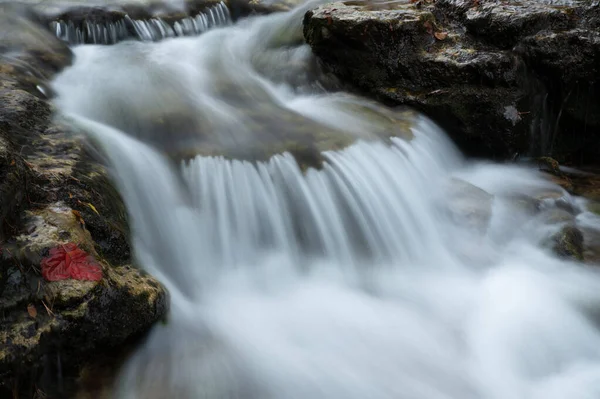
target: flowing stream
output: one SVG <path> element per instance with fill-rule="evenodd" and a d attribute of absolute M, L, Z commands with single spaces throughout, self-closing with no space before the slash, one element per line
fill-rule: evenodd
<path fill-rule="evenodd" d="M 567 209 L 574 222 L 598 228 L 600 222 L 574 198 L 533 171 L 514 165 L 467 162 L 433 123 L 415 113 L 386 109 L 353 95 L 331 91 L 336 82 L 321 72 L 301 34 L 302 16 L 309 4 L 288 13 L 252 18 L 193 37 L 170 38 L 159 42 L 126 41 L 110 46 L 87 45 L 75 47 L 76 62 L 56 79 L 57 104 L 101 149 L 128 208 L 137 262 L 163 282 L 171 294 L 169 322 L 158 326 L 121 371 L 112 398 L 367 399 L 597 399 L 600 395 L 600 275 L 592 268 L 554 256 L 549 243 L 562 226 L 552 216 Z M 278 137 L 305 129 L 313 135 L 345 133 L 356 140 L 351 146 L 323 151 L 320 165 L 299 165 L 292 151 L 253 159 L 261 147 L 269 147 Z M 405 126 L 410 135 L 380 139 L 375 131 L 390 131 L 389 121 Z"/>

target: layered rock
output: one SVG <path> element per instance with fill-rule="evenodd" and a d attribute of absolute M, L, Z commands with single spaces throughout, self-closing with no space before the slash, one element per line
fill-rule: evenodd
<path fill-rule="evenodd" d="M 528 2 L 480 0 L 422 0 L 414 2 L 375 2 L 368 5 L 361 2 L 341 2 L 324 5 L 306 13 L 304 24 L 305 38 L 324 65 L 345 81 L 365 92 L 390 103 L 410 105 L 428 114 L 448 130 L 458 144 L 471 155 L 508 158 L 524 154 L 551 154 L 562 159 L 577 162 L 593 162 L 600 151 L 600 127 L 596 120 L 600 110 L 596 82 L 599 63 L 598 3 L 591 1 L 532 1 Z"/>
<path fill-rule="evenodd" d="M 3 30 L 0 44 L 0 315 L 0 397 L 11 392 L 28 397 L 27 389 L 34 385 L 42 388 L 45 382 L 55 383 L 58 374 L 52 374 L 46 382 L 40 371 L 63 372 L 63 377 L 99 350 L 122 344 L 129 337 L 141 334 L 166 314 L 167 294 L 157 281 L 129 265 L 131 261 L 125 210 L 119 196 L 110 183 L 105 169 L 88 151 L 83 138 L 53 120 L 53 109 L 48 99 L 51 94 L 47 84 L 54 74 L 71 63 L 71 51 L 25 10 L 11 6 L 2 6 L 0 21 Z M 40 276 L 40 263 L 49 250 L 72 242 L 95 259 L 104 273 L 100 282 L 70 280 L 49 282 Z"/>

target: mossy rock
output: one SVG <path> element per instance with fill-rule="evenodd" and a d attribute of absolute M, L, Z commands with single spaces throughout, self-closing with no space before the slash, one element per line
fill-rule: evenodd
<path fill-rule="evenodd" d="M 583 253 L 584 249 L 584 238 L 580 229 L 572 225 L 568 225 L 564 227 L 552 238 L 553 242 L 553 250 L 558 256 L 578 261 L 583 261 L 584 257 Z"/>
<path fill-rule="evenodd" d="M 6 34 L 0 37 L 0 315 L 0 396 L 34 397 L 31 387 L 48 387 L 44 391 L 51 397 L 65 397 L 64 392 L 51 392 L 57 381 L 45 381 L 44 375 L 56 375 L 56 364 L 61 364 L 63 375 L 71 376 L 82 362 L 107 348 L 120 345 L 129 338 L 144 333 L 167 312 L 167 294 L 158 281 L 129 266 L 120 266 L 130 263 L 127 220 L 123 203 L 107 176 L 105 167 L 88 152 L 84 137 L 53 121 L 53 108 L 47 97 L 52 94 L 43 90 L 52 76 L 71 61 L 71 51 L 34 18 L 27 17 L 27 12 L 15 12 L 11 6 L 0 5 L 0 25 Z M 97 260 L 105 275 L 100 282 L 68 280 L 56 282 L 46 282 L 40 274 L 40 263 L 50 249 L 66 243 L 74 243 Z"/>
<path fill-rule="evenodd" d="M 131 337 L 143 333 L 155 322 L 165 316 L 167 308 L 167 297 L 164 290 L 157 281 L 133 268 L 127 266 L 115 268 L 105 268 L 105 278 L 99 283 L 73 280 L 54 282 L 42 282 L 19 302 L 9 308 L 2 308 L 4 317 L 0 323 L 0 390 L 4 387 L 17 386 L 19 375 L 41 387 L 48 394 L 61 395 L 65 392 L 52 392 L 58 387 L 50 381 L 45 387 L 41 371 L 47 366 L 45 359 L 53 359 L 54 363 L 61 362 L 67 375 L 93 356 L 95 351 L 103 351 L 121 344 Z"/>

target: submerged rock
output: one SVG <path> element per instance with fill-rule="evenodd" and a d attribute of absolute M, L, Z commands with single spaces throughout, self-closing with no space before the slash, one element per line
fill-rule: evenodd
<path fill-rule="evenodd" d="M 449 213 L 455 223 L 472 230 L 480 234 L 485 234 L 489 224 L 492 214 L 492 205 L 495 198 L 490 193 L 461 179 L 453 178 L 448 185 L 447 192 L 448 198 L 447 205 Z"/>
<path fill-rule="evenodd" d="M 306 13 L 304 21 L 304 33 L 306 40 L 325 65 L 341 79 L 378 98 L 396 104 L 410 105 L 426 113 L 446 128 L 461 147 L 470 154 L 506 158 L 529 152 L 563 158 L 577 156 L 579 161 L 590 161 L 600 153 L 600 129 L 596 128 L 595 115 L 600 114 L 596 85 L 599 50 L 597 43 L 598 5 L 588 1 L 504 1 L 439 0 L 431 1 L 375 3 L 366 5 L 362 2 L 337 2 L 321 6 Z"/>

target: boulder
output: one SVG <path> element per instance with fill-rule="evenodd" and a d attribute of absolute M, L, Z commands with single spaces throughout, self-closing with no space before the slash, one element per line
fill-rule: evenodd
<path fill-rule="evenodd" d="M 523 154 L 552 155 L 563 160 L 590 162 L 600 153 L 600 131 L 595 120 L 600 112 L 597 93 L 598 44 L 598 3 L 590 1 L 556 1 L 430 0 L 421 0 L 414 2 L 363 3 L 347 1 L 323 5 L 306 13 L 304 21 L 304 37 L 325 66 L 351 86 L 389 103 L 409 105 L 423 111 L 442 125 L 467 154 L 499 158 L 510 158 Z"/>

